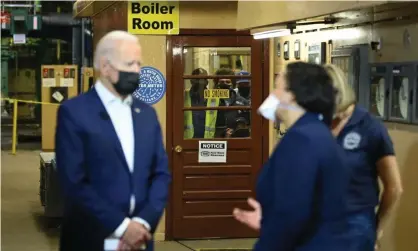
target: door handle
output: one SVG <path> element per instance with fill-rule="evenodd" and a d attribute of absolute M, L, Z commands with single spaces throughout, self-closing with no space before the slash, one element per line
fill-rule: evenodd
<path fill-rule="evenodd" d="M 178 153 L 181 153 L 183 149 L 182 148 L 180 145 L 176 145 L 178 146 L 175 146 L 174 151 Z"/>

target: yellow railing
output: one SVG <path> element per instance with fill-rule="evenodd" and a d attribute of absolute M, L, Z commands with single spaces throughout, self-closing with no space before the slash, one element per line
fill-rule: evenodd
<path fill-rule="evenodd" d="M 54 105 L 59 106 L 60 104 L 51 103 L 47 102 L 43 102 L 27 100 L 14 99 L 8 98 L 1 98 L 2 101 L 9 101 L 12 105 L 13 103 L 13 116 L 12 135 L 12 154 L 16 155 L 17 137 L 17 129 L 18 109 L 18 103 L 38 104 L 43 105 Z"/>

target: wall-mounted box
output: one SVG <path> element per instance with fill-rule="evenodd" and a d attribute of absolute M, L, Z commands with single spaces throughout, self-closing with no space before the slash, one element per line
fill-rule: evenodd
<path fill-rule="evenodd" d="M 415 82 L 414 73 L 414 64 L 408 63 L 395 63 L 390 66 L 390 76 L 389 99 L 389 108 L 388 119 L 391 121 L 408 123 L 412 122 L 413 95 Z"/>
<path fill-rule="evenodd" d="M 89 91 L 87 90 L 91 89 L 94 84 L 94 71 L 92 67 L 82 67 L 81 71 L 82 77 L 82 91 L 83 93 Z"/>
<path fill-rule="evenodd" d="M 357 101 L 361 106 L 365 107 L 369 107 L 369 99 L 370 85 L 368 84 L 370 77 L 370 72 L 368 68 L 369 64 L 368 54 L 369 54 L 368 48 L 369 48 L 367 44 L 359 44 L 361 45 L 356 45 L 337 48 L 331 51 L 331 63 L 337 65 L 346 75 L 346 80 L 348 84 L 352 87 L 356 95 Z"/>
<path fill-rule="evenodd" d="M 325 64 L 326 62 L 326 42 L 321 42 L 319 43 L 313 43 L 308 45 L 308 62 L 310 63 L 321 64 Z"/>
<path fill-rule="evenodd" d="M 379 63 L 375 64 L 370 64 L 370 76 L 371 76 L 369 84 L 369 112 L 384 120 L 388 120 L 389 99 L 390 77 L 390 69 L 391 65 L 383 63 Z"/>
<path fill-rule="evenodd" d="M 46 102 L 42 106 L 42 151 L 54 151 L 55 147 L 54 138 L 55 136 L 57 111 L 60 103 L 62 103 L 66 100 L 77 95 L 78 93 L 78 65 L 42 65 L 41 69 L 42 83 L 42 102 Z"/>

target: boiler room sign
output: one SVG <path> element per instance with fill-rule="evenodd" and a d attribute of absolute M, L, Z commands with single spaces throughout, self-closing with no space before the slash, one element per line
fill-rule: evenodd
<path fill-rule="evenodd" d="M 132 34 L 149 35 L 179 35 L 179 1 L 128 1 L 128 32 Z"/>

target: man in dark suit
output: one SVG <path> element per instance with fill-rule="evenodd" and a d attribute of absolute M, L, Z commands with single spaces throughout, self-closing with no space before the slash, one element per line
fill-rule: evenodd
<path fill-rule="evenodd" d="M 94 61 L 94 68 L 100 73 L 100 77 L 91 90 L 86 93 L 64 102 L 60 107 L 58 112 L 56 138 L 56 155 L 57 167 L 66 200 L 66 204 L 61 233 L 60 251 L 131 250 L 153 250 L 152 235 L 156 228 L 166 204 L 171 176 L 169 172 L 167 158 L 163 143 L 161 130 L 155 110 L 151 107 L 131 96 L 137 87 L 141 63 L 141 49 L 137 37 L 123 31 L 113 31 L 104 36 L 97 44 Z"/>

